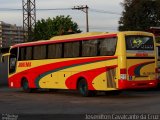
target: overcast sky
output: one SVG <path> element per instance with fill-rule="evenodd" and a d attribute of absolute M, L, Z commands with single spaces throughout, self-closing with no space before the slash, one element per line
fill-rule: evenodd
<path fill-rule="evenodd" d="M 124 1 L 122 0 L 36 0 L 36 8 L 41 9 L 45 9 L 52 8 L 50 9 L 63 8 L 72 8 L 75 6 L 84 5 L 88 5 L 89 8 L 103 11 L 107 11 L 116 13 L 117 14 L 101 13 L 97 12 L 89 11 L 89 21 L 90 31 L 117 31 L 118 23 L 120 17 L 122 12 L 122 7 L 119 3 Z M 85 19 L 85 13 L 81 12 L 83 11 L 75 10 L 58 10 L 54 11 L 37 11 L 37 20 L 43 18 L 45 19 L 49 17 L 54 17 L 58 15 L 66 15 L 64 16 L 70 15 L 73 19 L 73 21 L 77 22 L 81 30 L 85 31 L 86 24 Z M 22 25 L 23 23 L 23 16 L 22 11 L 4 11 L 0 10 L 0 21 L 2 21 L 13 24 Z M 0 8 L 8 8 L 21 9 L 22 7 L 22 0 L 0 0 Z"/>

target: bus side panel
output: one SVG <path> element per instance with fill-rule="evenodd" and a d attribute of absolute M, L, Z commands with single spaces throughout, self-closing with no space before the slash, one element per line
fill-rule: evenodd
<path fill-rule="evenodd" d="M 53 60 L 52 59 L 48 60 L 43 60 L 37 61 L 39 60 L 31 61 L 19 61 L 17 64 L 17 70 L 15 74 L 11 76 L 9 76 L 9 86 L 12 87 L 21 87 L 21 81 L 24 77 L 25 78 L 28 80 L 30 89 L 31 88 L 50 88 L 69 89 L 73 89 L 66 85 L 66 79 L 71 76 L 76 75 L 74 74 L 80 73 L 79 77 L 81 77 L 83 72 L 84 72 L 83 76 L 86 77 L 86 76 L 90 79 L 87 79 L 87 81 L 91 81 L 91 79 L 96 77 L 104 72 L 108 71 L 107 70 L 107 67 L 112 67 L 116 65 L 117 65 L 117 57 L 115 56 L 103 56 L 101 57 L 97 57 L 83 58 L 75 59 L 73 58 Z M 89 82 L 89 89 L 98 89 L 91 87 L 93 83 Z M 73 88 L 75 88 L 76 84 L 75 83 Z M 96 72 L 90 72 L 90 70 Z M 104 79 L 105 80 L 106 79 L 106 75 Z M 27 62 L 31 62 L 30 64 Z M 95 76 L 92 75 L 96 74 L 95 75 Z M 97 83 L 96 81 L 95 85 Z M 100 68 L 100 72 L 99 70 Z"/>
<path fill-rule="evenodd" d="M 113 65 L 111 66 L 107 66 L 98 68 L 85 71 L 80 72 L 76 74 L 74 74 L 67 79 L 66 81 L 66 85 L 68 88 L 69 89 L 75 89 L 78 87 L 76 86 L 79 79 L 83 78 L 87 81 L 88 85 L 88 89 L 91 90 L 103 90 L 116 89 L 116 82 L 115 78 L 116 74 L 114 74 L 114 76 L 108 72 L 114 69 L 114 71 L 117 67 L 117 65 Z M 116 63 L 112 61 L 111 63 Z M 114 84 L 112 85 L 109 84 Z"/>
<path fill-rule="evenodd" d="M 8 79 L 9 83 L 9 87 L 19 88 L 22 87 L 22 80 L 26 79 L 28 81 L 30 89 L 31 88 L 36 88 L 35 81 L 34 81 L 37 76 L 39 75 L 38 72 L 37 73 L 34 69 L 36 65 L 35 66 L 31 66 L 33 65 L 33 62 L 29 62 L 23 61 L 24 62 L 18 61 L 17 64 L 16 68 L 16 72 L 12 75 L 10 75 Z M 41 71 L 41 69 L 38 70 Z"/>
<path fill-rule="evenodd" d="M 112 59 L 111 60 L 107 60 L 99 62 L 93 63 L 88 63 L 84 65 L 81 65 L 71 66 L 55 72 L 51 72 L 50 74 L 46 74 L 43 78 L 39 80 L 39 86 L 42 88 L 47 88 L 52 89 L 50 88 L 63 89 L 77 89 L 77 85 L 78 81 L 79 80 L 83 78 L 87 81 L 89 90 L 101 90 L 114 89 L 116 88 L 116 84 L 115 75 L 117 74 L 114 74 L 114 80 L 112 77 L 111 71 L 112 69 L 116 69 L 117 65 L 117 59 L 112 60 Z M 111 85 L 112 84 L 111 82 L 114 82 L 114 86 L 106 86 L 109 80 Z M 114 58 L 115 57 L 110 57 L 110 58 Z M 98 59 L 96 58 L 95 58 L 93 59 Z M 107 76 L 108 74 L 108 78 Z M 112 78 L 112 81 L 111 80 Z"/>

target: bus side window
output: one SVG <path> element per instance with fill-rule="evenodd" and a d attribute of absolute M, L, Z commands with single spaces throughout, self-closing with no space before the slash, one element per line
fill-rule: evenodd
<path fill-rule="evenodd" d="M 88 57 L 97 56 L 98 52 L 98 48 L 97 50 L 98 44 L 98 40 L 90 40 L 86 41 L 83 41 L 82 44 L 82 56 L 84 57 Z"/>
<path fill-rule="evenodd" d="M 48 59 L 61 58 L 62 54 L 62 44 L 50 44 L 52 45 L 48 45 L 48 52 L 47 50 L 48 56 L 47 57 Z"/>
<path fill-rule="evenodd" d="M 80 47 L 80 42 L 67 42 L 69 43 L 64 43 L 64 58 L 70 58 L 79 57 L 80 53 L 78 52 L 80 52 L 80 48 L 79 45 Z"/>
<path fill-rule="evenodd" d="M 26 48 L 24 47 L 20 48 L 19 49 L 19 59 L 17 60 L 23 61 L 21 60 L 26 60 Z"/>
<path fill-rule="evenodd" d="M 26 60 L 32 60 L 32 47 L 27 47 L 26 50 Z"/>
<path fill-rule="evenodd" d="M 107 56 L 114 55 L 116 50 L 117 38 L 104 38 L 106 39 L 101 39 L 99 40 L 100 42 L 99 46 L 100 56 Z"/>
<path fill-rule="evenodd" d="M 45 59 L 46 57 L 46 45 L 41 45 L 37 46 L 34 46 L 33 49 L 33 58 L 34 60 Z"/>
<path fill-rule="evenodd" d="M 72 57 L 79 57 L 80 53 L 80 42 L 73 42 L 72 45 Z"/>

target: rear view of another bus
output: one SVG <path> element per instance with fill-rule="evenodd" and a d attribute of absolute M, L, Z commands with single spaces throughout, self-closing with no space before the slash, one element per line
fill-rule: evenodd
<path fill-rule="evenodd" d="M 120 72 L 120 75 L 123 75 L 119 81 L 119 89 L 130 89 L 149 88 L 156 87 L 157 85 L 156 69 L 155 52 L 155 42 L 153 34 L 145 32 L 125 32 L 121 33 L 121 36 L 124 42 L 125 42 L 123 48 L 125 52 L 123 53 L 122 58 L 127 62 L 124 62 L 123 67 Z M 125 74 L 125 78 L 124 76 Z"/>

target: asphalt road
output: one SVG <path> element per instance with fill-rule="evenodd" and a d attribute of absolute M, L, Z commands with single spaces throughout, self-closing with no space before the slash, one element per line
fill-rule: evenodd
<path fill-rule="evenodd" d="M 93 113 L 100 114 L 107 114 L 111 113 L 118 114 L 122 113 L 125 114 L 125 113 L 130 114 L 141 114 L 145 113 L 152 114 L 159 114 L 160 112 L 160 90 L 149 90 L 129 91 L 125 91 L 123 92 L 119 95 L 113 95 L 107 96 L 103 93 L 102 92 L 98 93 L 98 95 L 94 97 L 83 97 L 76 92 L 74 91 L 70 91 L 60 90 L 56 92 L 50 92 L 45 90 L 34 92 L 36 93 L 25 93 L 20 89 L 10 89 L 6 87 L 2 87 L 4 88 L 0 88 L 0 113 L 15 114 L 26 114 L 30 115 L 37 114 L 95 114 Z"/>

